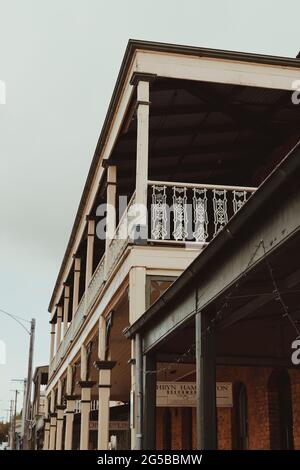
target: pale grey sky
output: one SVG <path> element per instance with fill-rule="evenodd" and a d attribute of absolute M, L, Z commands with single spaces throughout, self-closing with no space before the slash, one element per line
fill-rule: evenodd
<path fill-rule="evenodd" d="M 37 319 L 35 365 L 47 364 L 49 353 L 49 329 L 47 307 L 70 232 L 87 173 L 100 131 L 128 38 L 142 39 L 294 57 L 300 49 L 299 26 L 300 0 L 286 0 L 282 2 L 267 0 L 163 0 L 122 0 L 0 0 L 0 79 L 6 82 L 6 104 L 0 106 L 0 307 L 29 319 L 33 316 Z M 8 407 L 8 401 L 12 396 L 10 378 L 23 378 L 26 374 L 28 342 L 25 332 L 14 322 L 0 313 L 0 340 L 5 341 L 7 348 L 7 364 L 0 367 L 0 418 L 6 414 L 2 409 Z"/>

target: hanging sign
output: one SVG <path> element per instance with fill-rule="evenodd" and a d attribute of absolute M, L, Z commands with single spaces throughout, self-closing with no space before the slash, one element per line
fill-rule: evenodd
<path fill-rule="evenodd" d="M 125 431 L 129 430 L 129 422 L 127 421 L 119 421 L 115 420 L 109 422 L 109 430 L 112 431 Z M 90 421 L 89 423 L 89 427 L 90 431 L 97 431 L 98 429 L 98 421 Z"/>
<path fill-rule="evenodd" d="M 156 406 L 161 407 L 196 407 L 196 382 L 157 382 L 157 387 Z M 233 407 L 232 390 L 232 383 L 228 382 L 216 382 L 216 395 L 217 407 Z"/>

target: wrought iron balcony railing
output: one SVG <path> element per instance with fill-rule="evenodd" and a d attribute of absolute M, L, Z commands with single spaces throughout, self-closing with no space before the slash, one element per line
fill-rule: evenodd
<path fill-rule="evenodd" d="M 226 225 L 229 219 L 238 212 L 256 189 L 252 187 L 210 185 L 157 181 L 148 181 L 148 213 L 145 217 L 144 222 L 148 226 L 146 232 L 146 241 L 158 243 L 177 243 L 181 242 L 204 245 L 210 242 Z M 136 198 L 135 192 L 121 218 L 113 237 L 109 244 L 106 252 L 101 259 L 84 294 L 81 299 L 71 323 L 50 365 L 50 375 L 56 369 L 66 353 L 70 344 L 74 339 L 86 317 L 92 309 L 106 281 L 112 274 L 128 245 L 133 239 L 133 234 L 136 216 L 140 209 L 135 207 Z"/>
<path fill-rule="evenodd" d="M 81 299 L 74 316 L 70 324 L 69 325 L 65 335 L 64 335 L 55 355 L 50 363 L 49 372 L 49 377 L 55 371 L 60 363 L 64 357 L 70 344 L 73 340 L 80 327 L 83 322 L 85 315 L 85 293 Z"/>
<path fill-rule="evenodd" d="M 93 305 L 97 297 L 97 296 L 103 285 L 105 280 L 105 254 L 104 254 L 95 270 L 91 280 L 88 287 L 86 294 L 86 311 L 89 312 Z"/>
<path fill-rule="evenodd" d="M 151 208 L 151 214 L 148 219 L 150 226 L 150 241 L 194 242 L 205 244 L 211 241 L 224 227 L 232 216 L 237 213 L 256 189 L 251 187 L 243 187 L 212 185 L 203 185 L 197 184 L 153 181 L 149 181 L 149 196 Z"/>
<path fill-rule="evenodd" d="M 86 316 L 91 310 L 104 285 L 106 279 L 108 278 L 115 267 L 130 240 L 129 231 L 130 223 L 129 219 L 130 210 L 134 203 L 135 199 L 135 193 L 131 199 L 122 217 L 108 248 L 107 253 L 103 255 L 94 273 L 86 291 L 82 297 L 75 313 L 65 335 L 62 340 L 58 349 L 50 364 L 49 373 L 50 376 L 55 371 L 65 355 L 70 344 L 74 339 L 80 328 Z"/>
<path fill-rule="evenodd" d="M 106 275 L 108 278 L 112 271 L 121 257 L 126 247 L 131 240 L 131 226 L 130 221 L 133 216 L 134 218 L 134 210 L 135 198 L 135 192 L 130 200 L 128 205 L 121 218 L 117 228 L 108 248 L 106 266 Z"/>

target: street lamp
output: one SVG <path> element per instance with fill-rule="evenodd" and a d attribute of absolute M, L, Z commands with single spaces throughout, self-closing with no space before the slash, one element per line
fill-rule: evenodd
<path fill-rule="evenodd" d="M 28 439 L 26 439 L 29 434 L 30 412 L 31 387 L 32 379 L 33 356 L 34 348 L 35 331 L 36 321 L 34 318 L 30 321 L 21 317 L 11 314 L 4 310 L 0 309 L 1 313 L 8 316 L 14 320 L 29 334 L 30 338 L 29 348 L 28 365 L 26 385 L 25 401 L 24 410 L 24 432 L 23 437 L 25 437 L 23 440 L 23 448 L 28 450 Z M 30 330 L 27 329 L 22 322 L 30 323 Z"/>

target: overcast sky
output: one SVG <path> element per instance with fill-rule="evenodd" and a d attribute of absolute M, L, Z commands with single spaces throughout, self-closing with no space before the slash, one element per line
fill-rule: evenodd
<path fill-rule="evenodd" d="M 33 315 L 37 320 L 35 365 L 47 364 L 49 355 L 49 328 L 47 308 L 52 290 L 65 249 L 86 177 L 128 39 L 132 38 L 294 57 L 300 49 L 299 26 L 300 0 L 286 0 L 282 2 L 267 0 L 163 0 L 122 0 L 0 0 L 0 79 L 6 83 L 6 105 L 0 104 L 0 308 L 30 319 Z M 7 344 L 7 365 L 0 365 L 0 418 L 6 415 L 3 410 L 12 396 L 10 379 L 25 377 L 29 336 L 18 324 L 0 313 L 0 339 Z"/>

